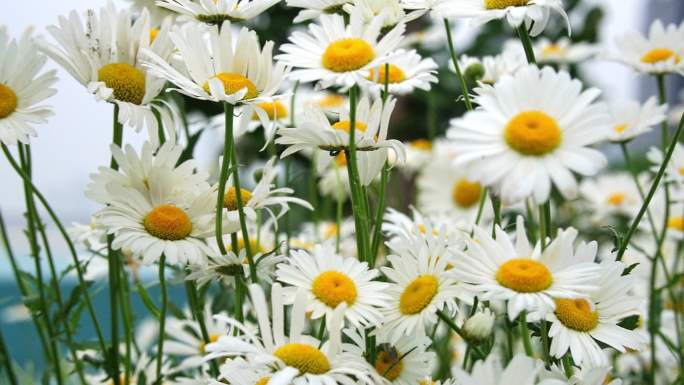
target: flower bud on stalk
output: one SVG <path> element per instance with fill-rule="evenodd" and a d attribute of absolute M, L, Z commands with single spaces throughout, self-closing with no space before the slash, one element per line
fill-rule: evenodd
<path fill-rule="evenodd" d="M 490 310 L 486 308 L 478 311 L 464 322 L 463 327 L 463 331 L 466 338 L 469 342 L 479 343 L 485 341 L 491 335 L 496 315 Z"/>

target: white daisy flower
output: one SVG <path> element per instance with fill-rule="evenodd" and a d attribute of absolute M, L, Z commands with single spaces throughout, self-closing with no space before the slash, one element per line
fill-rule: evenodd
<path fill-rule="evenodd" d="M 144 196 L 149 198 L 152 193 L 149 178 L 155 173 L 164 170 L 168 172 L 166 177 L 173 178 L 172 184 L 174 191 L 184 190 L 194 194 L 207 190 L 210 186 L 207 182 L 208 174 L 204 172 L 198 172 L 197 162 L 190 159 L 178 165 L 178 162 L 184 147 L 171 141 L 165 142 L 160 148 L 156 148 L 151 142 L 145 141 L 139 153 L 129 144 L 122 149 L 114 144 L 110 145 L 112 156 L 119 166 L 118 170 L 114 170 L 109 167 L 102 166 L 98 168 L 98 172 L 91 175 L 91 182 L 86 186 L 85 196 L 99 203 L 106 204 L 112 196 L 108 189 L 112 186 L 134 189 Z"/>
<path fill-rule="evenodd" d="M 609 133 L 609 116 L 603 103 L 593 103 L 600 93 L 597 89 L 582 90 L 582 83 L 578 80 L 571 79 L 568 73 L 555 71 L 549 67 L 539 69 L 532 65 L 518 71 L 512 76 L 506 76 L 493 86 L 483 85 L 475 90 L 474 103 L 480 105 L 479 109 L 467 113 L 463 118 L 453 119 L 448 134 L 453 143 L 457 165 L 467 165 L 469 169 L 469 179 L 475 179 L 487 186 L 491 186 L 505 203 L 514 203 L 531 196 L 538 204 L 549 200 L 552 182 L 564 197 L 573 198 L 577 192 L 577 183 L 571 170 L 583 175 L 593 175 L 608 162 L 601 152 L 587 147 L 606 138 Z"/>
<path fill-rule="evenodd" d="M 656 97 L 652 97 L 642 104 L 636 101 L 627 101 L 620 103 L 615 103 L 610 106 L 612 121 L 612 131 L 608 139 L 615 142 L 628 141 L 642 134 L 648 133 L 652 131 L 653 127 L 665 121 L 668 106 L 659 104 Z"/>
<path fill-rule="evenodd" d="M 396 237 L 408 237 L 414 232 L 416 227 L 421 233 L 425 233 L 428 227 L 432 228 L 433 233 L 438 232 L 438 229 L 446 229 L 446 235 L 449 239 L 449 243 L 456 247 L 461 247 L 463 236 L 469 229 L 463 229 L 459 221 L 454 221 L 453 217 L 447 213 L 441 213 L 438 215 L 424 215 L 416 209 L 411 206 L 411 217 L 392 208 L 388 208 L 383 218 L 382 230 L 390 241 Z"/>
<path fill-rule="evenodd" d="M 303 250 L 292 250 L 286 262 L 278 265 L 276 275 L 277 281 L 290 285 L 284 289 L 286 303 L 293 303 L 298 291 L 303 289 L 307 294 L 307 312 L 311 312 L 310 319 L 317 319 L 322 317 L 331 318 L 338 305 L 344 302 L 347 305 L 343 316 L 354 326 L 374 325 L 379 326 L 383 320 L 380 308 L 385 307 L 390 297 L 384 293 L 389 284 L 375 280 L 379 275 L 379 271 L 369 268 L 367 262 L 361 262 L 353 258 L 345 258 L 335 253 L 331 245 L 323 246 L 317 245 L 310 254 Z"/>
<path fill-rule="evenodd" d="M 406 163 L 398 165 L 401 170 L 409 174 L 413 174 L 420 170 L 432 159 L 433 153 L 433 143 L 426 139 L 415 139 L 415 140 L 404 142 L 404 147 L 406 151 Z"/>
<path fill-rule="evenodd" d="M 665 180 L 669 182 L 674 182 L 678 186 L 684 185 L 684 147 L 680 143 L 676 143 L 672 156 L 665 169 Z M 659 170 L 664 160 L 664 154 L 660 149 L 654 146 L 650 148 L 646 155 L 646 157 L 652 164 L 650 168 L 652 172 L 657 173 Z"/>
<path fill-rule="evenodd" d="M 328 14 L 343 13 L 343 6 L 352 0 L 286 0 L 287 7 L 302 8 L 292 22 L 297 23 L 310 20 L 315 19 L 324 14 Z"/>
<path fill-rule="evenodd" d="M 334 156 L 334 161 L 329 162 L 326 167 L 320 167 L 318 172 L 319 176 L 319 190 L 321 195 L 332 198 L 337 201 L 345 201 L 351 194 L 346 155 L 342 152 Z M 365 174 L 360 177 L 364 180 L 368 178 Z M 362 168 L 359 174 L 363 173 L 366 168 Z M 321 157 L 327 156 L 327 154 L 320 154 Z"/>
<path fill-rule="evenodd" d="M 257 33 L 243 27 L 234 41 L 230 22 L 226 21 L 219 25 L 199 29 L 196 23 L 187 23 L 180 27 L 175 27 L 170 33 L 170 37 L 174 44 L 179 56 L 181 65 L 173 63 L 151 50 L 144 50 L 144 66 L 153 74 L 174 83 L 178 92 L 196 99 L 233 104 L 256 104 L 266 101 L 270 101 L 279 88 L 288 69 L 280 63 L 274 65 L 272 59 L 273 42 L 268 40 L 261 49 Z"/>
<path fill-rule="evenodd" d="M 451 248 L 445 227 L 435 231 L 429 224 L 423 231 L 416 225 L 411 233 L 405 236 L 401 234 L 388 243 L 392 254 L 387 257 L 392 267 L 382 267 L 382 271 L 390 281 L 391 285 L 387 292 L 392 297 L 388 306 L 385 310 L 385 323 L 379 333 L 391 342 L 397 342 L 401 336 L 415 333 L 424 334 L 426 329 L 437 321 L 437 312 L 445 307 L 451 311 L 456 309 L 455 302 L 457 297 L 463 296 L 456 280 L 448 273 L 453 266 L 455 249 Z"/>
<path fill-rule="evenodd" d="M 243 22 L 252 19 L 256 17 L 280 1 L 281 0 L 156 0 L 156 5 L 208 24 L 215 25 L 221 25 L 224 21 L 237 22 Z"/>
<path fill-rule="evenodd" d="M 526 66 L 527 62 L 524 56 L 517 54 L 517 51 L 509 50 L 505 50 L 502 54 L 491 56 L 485 56 L 478 58 L 465 55 L 461 55 L 459 62 L 459 67 L 461 68 L 466 79 L 473 80 L 488 84 L 494 84 L 503 77 L 513 75 L 517 70 Z M 455 68 L 452 61 L 449 61 L 449 69 L 455 72 Z"/>
<path fill-rule="evenodd" d="M 574 374 L 568 379 L 563 368 L 552 364 L 550 371 L 543 370 L 540 374 L 541 385 L 622 385 L 621 379 L 612 379 L 611 370 L 609 366 L 578 368 L 574 368 Z"/>
<path fill-rule="evenodd" d="M 562 0 L 442 0 L 436 2 L 432 11 L 441 18 L 446 17 L 464 18 L 471 19 L 474 24 L 479 25 L 493 20 L 506 18 L 508 22 L 512 27 L 516 28 L 524 24 L 526 28 L 530 28 L 530 35 L 535 36 L 544 31 L 549 21 L 551 10 L 559 13 L 565 21 L 569 32 L 570 26 L 568 17 L 564 9 Z"/>
<path fill-rule="evenodd" d="M 309 108 L 317 108 L 323 111 L 330 119 L 338 119 L 340 115 L 349 105 L 349 99 L 347 94 L 343 94 L 326 90 L 314 91 L 300 86 L 297 92 L 296 96 L 297 114 L 301 116 L 301 112 Z"/>
<path fill-rule="evenodd" d="M 168 9 L 156 5 L 155 0 L 126 0 L 135 14 L 140 15 L 145 8 L 149 12 L 150 20 L 153 26 L 157 26 L 161 25 L 164 20 L 168 17 L 174 18 L 177 14 L 173 12 Z"/>
<path fill-rule="evenodd" d="M 659 234 L 663 232 L 663 226 L 665 226 L 665 233 L 667 237 L 676 240 L 684 239 L 684 200 L 682 196 L 683 191 L 679 188 L 675 189 L 671 187 L 669 202 L 663 186 L 659 186 L 648 208 L 653 220 L 655 229 Z M 651 232 L 650 222 L 644 218 L 639 225 L 642 231 Z"/>
<path fill-rule="evenodd" d="M 324 89 L 333 85 L 350 87 L 362 81 L 368 74 L 368 70 L 386 62 L 391 57 L 387 55 L 396 48 L 401 41 L 405 26 L 400 23 L 378 40 L 385 18 L 385 12 L 373 18 L 370 23 L 365 23 L 361 11 L 355 11 L 349 16 L 350 22 L 346 24 L 342 15 L 321 15 L 317 23 L 308 25 L 309 32 L 294 31 L 289 39 L 290 43 L 280 46 L 284 53 L 275 57 L 282 62 L 296 68 L 290 75 L 292 79 L 304 82 L 318 82 Z"/>
<path fill-rule="evenodd" d="M 350 384 L 359 382 L 370 385 L 374 384 L 368 374 L 372 370 L 363 357 L 347 351 L 348 347 L 341 343 L 341 333 L 345 303 L 341 305 L 327 321 L 328 338 L 325 344 L 315 338 L 304 334 L 306 306 L 306 292 L 300 291 L 296 296 L 289 319 L 290 329 L 287 338 L 284 332 L 285 315 L 283 302 L 284 294 L 279 284 L 274 284 L 271 289 L 272 314 L 269 318 L 267 303 L 263 290 L 257 284 L 251 284 L 249 289 L 259 328 L 259 337 L 236 321 L 231 319 L 226 319 L 243 333 L 243 337 L 223 336 L 214 343 L 207 345 L 208 359 L 223 357 L 248 357 L 250 361 L 262 363 L 273 367 L 273 374 L 268 382 L 280 384 L 307 385 L 341 383 Z"/>
<path fill-rule="evenodd" d="M 498 354 L 491 354 L 483 361 L 477 361 L 474 365 L 471 373 L 466 372 L 458 366 L 452 367 L 452 375 L 458 384 L 463 385 L 503 385 L 507 384 L 526 385 L 535 385 L 539 371 L 543 366 L 542 362 L 520 354 L 515 355 L 505 368 L 504 367 Z"/>
<path fill-rule="evenodd" d="M 267 385 L 273 373 L 268 367 L 268 366 L 256 363 L 251 363 L 241 358 L 236 358 L 234 359 L 228 359 L 220 368 L 219 380 L 224 380 L 231 385 Z M 220 382 L 212 379 L 208 384 L 211 385 L 221 385 L 227 383 L 225 382 Z"/>
<path fill-rule="evenodd" d="M 373 18 L 384 13 L 385 17 L 383 27 L 384 32 L 388 30 L 400 23 L 407 23 L 420 17 L 426 13 L 427 9 L 415 9 L 407 13 L 406 10 L 408 9 L 402 1 L 398 0 L 354 0 L 343 5 L 343 10 L 349 14 L 353 13 L 358 9 L 363 16 L 366 23 L 372 22 Z"/>
<path fill-rule="evenodd" d="M 538 40 L 534 46 L 535 57 L 539 63 L 545 63 L 565 65 L 581 63 L 586 61 L 598 54 L 601 51 L 598 45 L 580 42 L 574 43 L 567 37 L 563 37 L 555 41 L 544 38 Z"/>
<path fill-rule="evenodd" d="M 436 76 L 438 65 L 430 58 L 423 58 L 414 50 L 406 51 L 408 50 L 400 49 L 394 52 L 391 59 L 388 60 L 387 64 L 381 64 L 368 70 L 367 81 L 361 84 L 378 96 L 384 88 L 385 79 L 387 78 L 388 87 L 388 91 L 393 94 L 404 95 L 412 93 L 416 88 L 425 91 L 431 90 L 431 83 L 436 83 L 438 80 Z M 389 65 L 389 71 L 385 71 Z"/>
<path fill-rule="evenodd" d="M 322 221 L 318 224 L 310 223 L 305 223 L 302 227 L 302 231 L 291 237 L 290 244 L 290 249 L 301 249 L 311 252 L 320 244 L 330 247 L 336 247 L 338 233 L 340 240 L 340 255 L 350 258 L 357 258 L 357 252 L 355 230 L 356 232 L 355 224 L 353 218 L 349 217 L 342 219 L 339 225 L 335 222 L 327 221 Z"/>
<path fill-rule="evenodd" d="M 167 169 L 157 169 L 148 178 L 150 193 L 148 197 L 137 190 L 112 184 L 106 188 L 110 196 L 106 199 L 108 206 L 96 214 L 97 221 L 105 228 L 109 234 L 114 234 L 112 248 L 129 250 L 147 266 L 158 261 L 163 252 L 168 263 L 174 265 L 183 265 L 187 263 L 204 263 L 206 255 L 212 252 L 203 239 L 214 233 L 216 191 L 209 189 L 199 194 L 191 194 L 184 191 L 173 191 L 178 189 L 175 179 Z M 235 222 L 229 222 L 226 217 L 223 228 L 226 233 L 236 231 L 239 225 Z"/>
<path fill-rule="evenodd" d="M 642 203 L 641 196 L 633 178 L 628 172 L 621 172 L 619 173 L 601 175 L 595 178 L 589 178 L 585 179 L 580 183 L 579 190 L 581 196 L 588 204 L 588 209 L 595 221 L 605 220 L 608 216 L 617 214 L 627 216 L 629 219 L 636 215 Z"/>
<path fill-rule="evenodd" d="M 674 24 L 664 26 L 661 20 L 655 20 L 650 27 L 648 37 L 644 36 L 638 32 L 631 31 L 617 38 L 616 43 L 620 52 L 609 57 L 630 66 L 639 72 L 651 74 L 684 73 L 684 62 L 681 58 L 684 54 L 684 22 L 678 26 Z"/>
<path fill-rule="evenodd" d="M 600 277 L 600 265 L 593 263 L 597 250 L 597 242 L 585 243 L 581 242 L 576 248 L 573 244 L 578 234 L 574 228 L 559 231 L 557 237 L 542 251 L 539 243 L 533 248 L 528 241 L 522 217 L 517 218 L 515 241 L 498 226 L 496 228 L 496 240 L 491 237 L 491 230 L 475 227 L 475 239 L 466 239 L 467 247 L 463 252 L 458 251 L 457 267 L 450 272 L 454 278 L 462 282 L 466 289 L 470 290 L 482 300 L 507 300 L 507 311 L 509 319 L 514 320 L 523 310 L 529 313 L 529 320 L 536 320 L 553 310 L 555 306 L 554 298 L 582 298 L 598 288 L 596 280 Z"/>
<path fill-rule="evenodd" d="M 118 119 L 120 123 L 130 126 L 138 130 L 147 127 L 150 140 L 157 141 L 158 123 L 154 113 L 159 113 L 167 133 L 171 140 L 175 140 L 176 126 L 173 113 L 165 102 L 156 100 L 165 86 L 166 80 L 156 77 L 141 65 L 142 51 L 149 51 L 162 58 L 167 59 L 171 56 L 173 47 L 169 38 L 169 31 L 171 20 L 166 20 L 159 29 L 151 27 L 148 10 L 143 10 L 140 16 L 134 20 L 130 10 L 117 10 L 112 1 L 101 9 L 98 15 L 94 9 L 87 9 L 84 20 L 73 10 L 68 17 L 60 16 L 58 25 L 46 27 L 58 45 L 52 44 L 46 41 L 40 41 L 41 49 L 100 100 L 104 100 L 116 104 L 119 108 Z"/>
<path fill-rule="evenodd" d="M 47 118 L 53 115 L 51 107 L 40 104 L 46 99 L 55 94 L 56 90 L 51 86 L 57 81 L 56 71 L 52 70 L 39 75 L 40 71 L 45 63 L 46 58 L 38 53 L 32 37 L 32 29 L 26 29 L 19 40 L 11 39 L 4 26 L 0 26 L 0 142 L 8 146 L 17 144 L 17 142 L 28 144 L 30 136 L 38 136 L 33 126 L 47 122 Z"/>
<path fill-rule="evenodd" d="M 639 314 L 638 308 L 643 299 L 628 294 L 634 285 L 634 277 L 630 275 L 623 276 L 622 274 L 626 266 L 619 262 L 608 262 L 601 265 L 602 269 L 599 281 L 599 289 L 592 293 L 589 298 L 561 299 L 555 297 L 555 311 L 547 314 L 546 319 L 552 323 L 548 333 L 551 338 L 550 353 L 557 358 L 561 358 L 566 352 L 570 352 L 575 363 L 583 367 L 607 366 L 608 360 L 599 343 L 603 343 L 623 353 L 626 348 L 637 350 L 642 349 L 646 342 L 645 337 L 636 331 L 626 329 L 618 325 L 621 320 L 629 316 Z"/>
<path fill-rule="evenodd" d="M 420 381 L 431 374 L 437 362 L 436 353 L 427 350 L 433 342 L 427 337 L 416 334 L 403 336 L 393 344 L 379 336 L 375 340 L 376 359 L 373 365 L 375 369 L 373 375 L 377 384 L 386 383 L 394 385 L 423 385 Z M 367 344 L 366 340 L 358 329 L 345 329 L 344 333 L 354 342 L 350 345 L 350 349 L 355 350 L 357 354 L 362 355 L 366 352 Z"/>

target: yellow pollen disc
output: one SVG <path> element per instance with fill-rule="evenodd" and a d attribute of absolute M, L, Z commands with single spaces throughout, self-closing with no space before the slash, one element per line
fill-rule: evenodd
<path fill-rule="evenodd" d="M 610 195 L 607 199 L 608 204 L 616 206 L 620 205 L 624 202 L 625 198 L 625 194 L 623 193 L 615 193 Z"/>
<path fill-rule="evenodd" d="M 460 207 L 465 208 L 469 208 L 478 203 L 481 195 L 481 185 L 476 182 L 471 182 L 464 178 L 460 178 L 454 185 L 452 189 L 452 198 L 454 203 Z"/>
<path fill-rule="evenodd" d="M 400 301 L 399 305 L 401 313 L 405 315 L 411 315 L 419 313 L 428 306 L 437 293 L 439 284 L 438 279 L 432 275 L 421 275 L 409 284 L 404 290 L 400 297 Z"/>
<path fill-rule="evenodd" d="M 424 139 L 419 139 L 409 142 L 409 146 L 415 149 L 425 151 L 431 151 L 432 149 L 432 144 L 433 143 L 428 140 Z"/>
<path fill-rule="evenodd" d="M 234 211 L 238 209 L 237 195 L 235 187 L 230 186 L 224 195 L 223 203 L 224 207 L 230 211 Z M 242 202 L 243 208 L 249 202 L 252 196 L 251 192 L 245 189 L 240 188 L 240 197 Z"/>
<path fill-rule="evenodd" d="M 347 120 L 343 120 L 345 121 L 340 121 L 333 124 L 332 128 L 343 131 L 347 133 L 350 133 L 351 127 L 351 122 Z M 365 123 L 358 121 L 356 121 L 355 128 L 357 130 L 363 132 L 367 129 L 367 125 Z"/>
<path fill-rule="evenodd" d="M 275 100 L 271 102 L 264 102 L 258 103 L 258 106 L 262 108 L 266 113 L 271 120 L 278 119 L 282 119 L 288 116 L 287 109 L 285 105 L 279 100 Z M 252 120 L 258 120 L 258 116 L 255 112 L 252 116 Z"/>
<path fill-rule="evenodd" d="M 318 348 L 306 344 L 290 343 L 282 346 L 275 351 L 274 355 L 283 361 L 286 365 L 299 370 L 300 374 L 324 374 L 330 370 L 330 364 L 326 356 Z"/>
<path fill-rule="evenodd" d="M 246 88 L 247 92 L 243 98 L 243 99 L 251 99 L 258 96 L 258 92 L 253 82 L 241 74 L 223 72 L 216 75 L 214 78 L 218 78 L 222 83 L 224 87 L 224 92 L 228 95 L 230 95 L 240 91 Z M 203 86 L 204 91 L 208 93 L 210 92 L 208 80 Z"/>
<path fill-rule="evenodd" d="M 434 381 L 426 379 L 421 379 L 420 381 L 419 379 L 418 385 L 436 385 L 436 381 Z"/>
<path fill-rule="evenodd" d="M 592 311 L 589 302 L 584 299 L 555 299 L 556 308 L 555 311 L 556 316 L 562 324 L 571 329 L 582 332 L 587 332 L 593 330 L 598 324 L 599 315 L 596 311 Z"/>
<path fill-rule="evenodd" d="M 146 231 L 150 234 L 158 238 L 171 241 L 184 239 L 191 233 L 193 226 L 189 216 L 182 209 L 170 204 L 165 204 L 156 207 L 149 212 L 143 220 L 143 224 Z"/>
<path fill-rule="evenodd" d="M 255 239 L 256 237 L 251 236 L 249 240 L 250 250 L 254 253 L 258 252 L 259 253 L 265 253 L 266 251 L 261 244 L 257 244 L 257 240 Z M 237 246 L 238 251 L 239 251 L 245 248 L 245 243 L 243 239 L 238 237 Z M 244 264 L 248 264 L 248 262 L 247 258 L 244 258 L 242 262 Z"/>
<path fill-rule="evenodd" d="M 487 9 L 504 9 L 508 7 L 516 7 L 525 6 L 528 4 L 528 0 L 484 0 L 486 10 Z"/>
<path fill-rule="evenodd" d="M 624 132 L 628 127 L 628 125 L 626 124 L 619 124 L 614 127 L 614 131 L 619 134 Z"/>
<path fill-rule="evenodd" d="M 345 38 L 331 43 L 326 49 L 322 57 L 322 65 L 327 69 L 334 72 L 346 72 L 360 69 L 373 60 L 375 55 L 372 46 L 364 40 L 359 38 Z"/>
<path fill-rule="evenodd" d="M 678 216 L 680 217 L 672 217 L 668 219 L 667 227 L 678 231 L 684 231 L 684 217 Z"/>
<path fill-rule="evenodd" d="M 160 31 L 158 28 L 153 28 L 149 30 L 150 38 L 150 44 L 154 42 L 157 37 L 157 36 Z"/>
<path fill-rule="evenodd" d="M 116 100 L 132 103 L 138 105 L 142 103 L 145 93 L 145 76 L 142 71 L 127 63 L 111 63 L 100 68 L 98 72 L 98 81 L 104 82 L 107 87 L 113 89 L 113 95 Z"/>
<path fill-rule="evenodd" d="M 339 232 L 339 228 L 336 223 L 332 223 L 328 224 L 324 227 L 323 236 L 324 239 L 329 239 L 335 237 Z M 346 158 L 344 158 L 345 160 L 345 165 L 346 163 Z"/>
<path fill-rule="evenodd" d="M 539 111 L 529 111 L 520 113 L 511 119 L 504 131 L 504 139 L 511 148 L 524 155 L 533 156 L 541 156 L 551 152 L 560 145 L 562 137 L 562 131 L 555 120 L 543 112 Z"/>
<path fill-rule="evenodd" d="M 564 48 L 557 44 L 550 44 L 544 47 L 543 46 L 542 53 L 544 55 L 558 55 L 563 53 L 564 52 Z"/>
<path fill-rule="evenodd" d="M 342 152 L 335 157 L 335 162 L 338 167 L 346 167 L 347 165 L 347 161 L 346 156 L 344 152 Z"/>
<path fill-rule="evenodd" d="M 206 343 L 202 340 L 200 343 L 198 351 L 203 354 L 204 352 L 205 354 Z M 213 334 L 209 336 L 209 343 L 211 343 L 215 342 L 219 339 L 220 335 Z"/>
<path fill-rule="evenodd" d="M 353 305 L 357 297 L 357 290 L 354 281 L 345 274 L 335 271 L 328 271 L 322 273 L 315 278 L 312 283 L 312 291 L 315 297 L 329 307 L 334 308 L 341 303 L 346 302 L 349 306 Z"/>
<path fill-rule="evenodd" d="M 339 107 L 343 105 L 345 101 L 345 97 L 341 95 L 335 94 L 329 94 L 318 100 L 318 106 L 324 109 L 328 109 L 335 108 Z"/>
<path fill-rule="evenodd" d="M 393 64 L 389 64 L 389 73 L 387 74 L 385 64 L 381 64 L 376 68 L 371 68 L 368 75 L 367 79 L 373 81 L 377 83 L 384 84 L 386 78 L 387 76 L 388 83 L 392 84 L 395 83 L 399 83 L 405 80 L 406 76 L 403 70 L 399 67 Z"/>
<path fill-rule="evenodd" d="M 383 376 L 390 381 L 393 381 L 399 377 L 402 371 L 403 367 L 403 360 L 399 360 L 402 354 L 395 350 L 397 349 L 392 348 L 391 351 L 380 351 L 377 356 L 374 367 L 379 374 Z"/>
<path fill-rule="evenodd" d="M 266 385 L 270 379 L 272 377 L 268 376 L 266 376 L 261 378 L 253 385 Z"/>
<path fill-rule="evenodd" d="M 528 293 L 540 292 L 551 286 L 552 282 L 552 277 L 551 273 L 545 265 L 539 262 L 529 259 L 520 258 L 518 259 L 511 259 L 500 266 L 496 274 L 496 279 L 501 285 L 517 292 Z"/>
<path fill-rule="evenodd" d="M 682 167 L 678 169 L 678 173 L 682 176 L 684 176 L 684 167 Z"/>
<path fill-rule="evenodd" d="M 12 89 L 5 85 L 0 83 L 0 119 L 5 118 L 13 113 L 16 109 L 18 104 L 18 100 L 16 94 Z"/>
<path fill-rule="evenodd" d="M 682 57 L 671 50 L 666 48 L 657 48 L 647 52 L 647 53 L 642 56 L 641 61 L 648 64 L 653 64 L 661 62 L 666 61 L 674 57 L 675 64 L 680 64 Z"/>

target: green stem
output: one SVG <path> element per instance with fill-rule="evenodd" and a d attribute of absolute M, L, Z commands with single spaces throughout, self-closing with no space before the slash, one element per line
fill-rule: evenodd
<path fill-rule="evenodd" d="M 621 142 L 620 145 L 625 162 L 625 164 L 633 179 L 636 185 L 638 191 L 642 200 L 645 198 L 643 188 L 640 183 L 638 179 L 638 175 L 631 158 L 626 142 Z M 651 213 L 647 208 L 646 214 L 653 234 L 657 243 L 658 237 L 658 232 L 655 225 L 655 222 Z"/>
<path fill-rule="evenodd" d="M 459 65 L 456 51 L 455 51 L 451 33 L 451 29 L 449 21 L 446 18 L 443 20 L 445 28 L 447 37 L 448 46 L 452 62 L 455 68 L 456 74 L 460 83 L 464 100 L 465 107 L 469 111 L 473 110 L 472 104 L 470 98 L 466 81 L 463 75 Z"/>
<path fill-rule="evenodd" d="M 492 227 L 492 236 L 495 240 L 496 238 L 496 233 L 495 231 L 496 227 L 501 225 L 501 200 L 500 198 L 493 195 L 491 197 L 494 215 L 494 219 Z"/>
<path fill-rule="evenodd" d="M 185 281 L 186 293 L 191 310 L 193 314 L 193 318 L 198 322 L 201 336 L 205 344 L 211 343 L 208 332 L 204 316 L 204 309 L 198 298 L 196 284 L 192 281 Z M 210 360 L 210 372 L 212 376 L 217 377 L 219 373 L 218 366 L 215 360 Z"/>
<path fill-rule="evenodd" d="M 161 384 L 163 379 L 161 371 L 162 367 L 163 350 L 163 346 L 165 338 L 165 332 L 166 316 L 168 301 L 165 277 L 165 254 L 162 254 L 159 263 L 159 276 L 161 295 L 161 300 L 159 324 L 159 338 L 157 350 L 156 365 L 156 383 Z"/>
<path fill-rule="evenodd" d="M 573 376 L 574 372 L 574 371 L 569 354 L 565 354 L 562 359 L 563 367 L 567 378 L 571 378 Z"/>
<path fill-rule="evenodd" d="M 317 181 L 317 158 L 318 152 L 315 151 L 312 155 L 311 160 L 309 177 L 308 186 L 309 201 L 314 208 L 311 213 L 314 226 L 314 232 L 318 238 L 319 232 L 319 219 Z"/>
<path fill-rule="evenodd" d="M 519 324 L 520 332 L 526 354 L 526 355 L 530 357 L 534 357 L 534 352 L 531 344 L 529 331 L 527 325 L 526 313 L 524 310 L 519 317 Z"/>
<path fill-rule="evenodd" d="M 295 110 L 296 104 L 296 96 L 299 85 L 299 80 L 297 80 L 294 85 L 291 98 L 290 99 L 290 127 L 295 127 L 296 121 L 296 114 Z M 288 256 L 290 252 L 291 236 L 291 229 L 290 222 L 291 210 L 288 210 L 284 216 L 284 224 L 286 235 L 286 253 Z M 285 181 L 285 186 L 290 186 L 291 162 L 291 158 L 287 157 L 285 160 L 285 170 L 284 177 Z"/>
<path fill-rule="evenodd" d="M 660 74 L 656 76 L 657 87 L 658 89 L 659 102 L 662 106 L 667 103 L 667 97 L 665 79 L 665 74 Z M 662 147 L 663 151 L 667 148 L 668 142 L 669 132 L 668 121 L 666 118 L 661 124 L 661 133 Z"/>
<path fill-rule="evenodd" d="M 548 325 L 546 320 L 542 319 L 540 322 L 540 330 L 542 345 L 542 352 L 543 358 L 546 363 L 550 365 L 551 361 L 549 347 Z"/>
<path fill-rule="evenodd" d="M 225 128 L 223 154 L 219 177 L 219 182 L 217 195 L 216 212 L 215 235 L 218 247 L 222 255 L 226 255 L 227 251 L 223 239 L 223 222 L 224 200 L 226 190 L 226 186 L 231 158 L 230 154 L 231 150 L 230 145 L 234 142 L 230 139 L 233 135 L 233 105 L 224 102 Z M 238 190 L 235 195 L 240 195 Z"/>
<path fill-rule="evenodd" d="M 549 216 L 547 216 L 547 211 L 550 211 L 550 202 L 548 201 L 543 204 L 539 206 L 539 222 L 540 242 L 542 251 L 546 248 L 547 244 L 547 238 L 551 236 L 550 224 L 551 225 Z"/>
<path fill-rule="evenodd" d="M 369 265 L 372 269 L 375 265 L 375 262 L 378 252 L 382 237 L 382 224 L 385 207 L 386 194 L 386 190 L 391 169 L 388 161 L 386 161 L 381 174 L 380 189 L 378 195 L 378 205 L 376 209 L 375 223 L 374 232 L 372 240 L 372 248 L 370 256 Z"/>
<path fill-rule="evenodd" d="M 535 64 L 536 62 L 532 41 L 526 26 L 523 22 L 517 29 L 518 35 L 524 49 L 527 60 L 529 64 Z"/>
<path fill-rule="evenodd" d="M 16 374 L 12 365 L 11 358 L 9 351 L 7 348 L 2 332 L 0 330 L 0 358 L 3 358 L 3 365 L 5 369 L 10 385 L 19 385 Z"/>
<path fill-rule="evenodd" d="M 467 341 L 467 339 L 464 334 L 461 328 L 456 325 L 450 317 L 441 310 L 438 310 L 436 314 L 437 314 L 438 318 L 445 322 L 449 327 L 452 330 L 457 334 L 465 341 Z"/>

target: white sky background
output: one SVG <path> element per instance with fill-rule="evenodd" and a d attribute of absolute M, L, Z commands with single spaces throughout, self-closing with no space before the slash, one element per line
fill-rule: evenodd
<path fill-rule="evenodd" d="M 48 101 L 54 108 L 55 114 L 48 124 L 38 128 L 39 137 L 32 140 L 34 178 L 38 187 L 45 195 L 66 226 L 73 221 L 87 222 L 91 213 L 97 210 L 98 206 L 85 198 L 83 192 L 92 172 L 100 165 L 108 165 L 112 122 L 112 105 L 105 103 L 99 103 L 76 81 L 52 62 L 48 62 L 48 68 L 58 68 L 58 94 Z M 96 8 L 105 4 L 107 0 L 35 0 L 6 2 L 0 6 L 0 24 L 6 24 L 11 35 L 18 37 L 27 26 L 33 25 L 37 33 L 46 34 L 45 26 L 56 23 L 58 15 L 63 15 L 74 9 L 81 11 L 88 7 Z M 0 207 L 8 225 L 15 252 L 18 256 L 26 255 L 27 247 L 22 231 L 24 204 L 19 179 L 4 158 L 0 161 Z M 605 5 L 607 13 L 601 32 L 608 48 L 614 48 L 613 37 L 632 28 L 643 29 L 648 21 L 643 19 L 647 4 L 676 0 L 592 0 Z M 584 68 L 593 85 L 604 90 L 607 99 L 636 97 L 637 77 L 632 71 L 619 64 L 599 61 L 588 65 Z M 56 255 L 64 255 L 64 245 L 47 216 L 43 216 L 49 226 L 53 246 Z M 124 141 L 138 148 L 146 133 L 135 134 L 131 129 L 124 129 Z M 10 272 L 3 253 L 0 251 L 0 276 L 9 276 Z M 116 1 L 120 7 L 126 2 Z M 29 258 L 20 258 L 26 263 Z"/>

